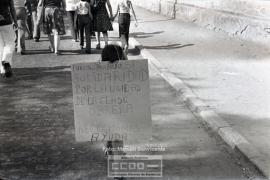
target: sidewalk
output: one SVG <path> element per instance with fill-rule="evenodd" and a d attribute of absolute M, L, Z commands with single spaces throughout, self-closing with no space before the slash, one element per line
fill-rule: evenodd
<path fill-rule="evenodd" d="M 99 51 L 94 50 L 92 55 L 86 54 L 79 54 L 79 45 L 73 43 L 67 38 L 62 41 L 62 56 L 56 56 L 48 52 L 48 41 L 43 37 L 41 42 L 37 43 L 27 41 L 27 55 L 22 56 L 16 55 L 14 60 L 13 67 L 15 76 L 10 79 L 0 79 L 1 88 L 0 95 L 0 179 L 23 179 L 27 180 L 46 179 L 61 179 L 65 180 L 86 179 L 107 179 L 106 159 L 101 151 L 102 144 L 79 143 L 75 142 L 71 83 L 70 64 L 78 62 L 96 62 L 100 57 Z M 150 66 L 150 77 L 153 130 L 153 143 L 161 144 L 166 148 L 165 152 L 160 153 L 164 159 L 164 177 L 158 179 L 177 179 L 181 178 L 192 179 L 243 179 L 262 178 L 260 174 L 241 156 L 233 151 L 211 132 L 207 132 L 202 125 L 186 107 L 183 102 L 178 102 L 174 94 L 155 69 Z M 136 51 L 131 49 L 130 58 L 135 59 L 142 58 Z"/>
<path fill-rule="evenodd" d="M 212 109 L 231 126 L 251 143 L 259 152 L 261 156 L 260 162 L 266 171 L 264 172 L 266 176 L 270 176 L 270 112 L 270 81 L 269 76 L 270 62 L 270 46 L 268 45 L 242 41 L 238 39 L 230 37 L 220 33 L 216 33 L 196 26 L 192 24 L 182 22 L 178 20 L 169 19 L 161 15 L 155 14 L 137 7 L 136 10 L 139 21 L 139 27 L 133 30 L 132 36 L 142 45 L 142 49 L 146 50 L 152 54 L 163 66 L 163 68 L 168 68 L 174 75 L 185 83 L 197 97 Z"/>

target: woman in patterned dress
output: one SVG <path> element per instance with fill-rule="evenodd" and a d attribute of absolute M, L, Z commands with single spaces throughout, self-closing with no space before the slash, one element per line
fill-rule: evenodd
<path fill-rule="evenodd" d="M 48 35 L 51 46 L 49 47 L 51 51 L 52 52 L 53 52 L 57 55 L 59 54 L 60 36 L 58 35 L 64 35 L 65 33 L 65 29 L 63 17 L 63 12 L 61 12 L 61 7 L 63 10 L 66 9 L 65 1 L 63 0 L 39 0 L 38 8 L 43 6 L 45 8 L 44 13 L 44 18 L 43 27 L 44 33 Z"/>
<path fill-rule="evenodd" d="M 94 1 L 93 6 L 97 6 L 97 10 L 94 14 L 94 21 L 93 29 L 96 33 L 97 44 L 95 48 L 100 49 L 100 34 L 102 31 L 104 37 L 105 45 L 108 45 L 108 32 L 106 31 L 112 31 L 113 29 L 111 21 L 113 16 L 112 9 L 111 5 L 109 0 L 92 0 Z M 107 4 L 109 12 L 110 12 L 110 16 L 109 16 L 106 8 L 106 4 Z"/>

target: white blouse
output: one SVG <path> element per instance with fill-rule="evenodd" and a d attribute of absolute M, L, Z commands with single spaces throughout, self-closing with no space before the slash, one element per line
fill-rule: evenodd
<path fill-rule="evenodd" d="M 82 1 L 76 4 L 76 9 L 78 10 L 78 14 L 82 15 L 86 15 L 90 12 L 88 12 L 89 10 L 89 6 L 90 6 L 88 2 L 84 1 L 86 2 L 82 2 Z"/>
<path fill-rule="evenodd" d="M 80 0 L 65 0 L 66 2 L 66 11 L 75 11 L 76 9 L 76 5 L 79 1 L 80 3 Z"/>
<path fill-rule="evenodd" d="M 120 13 L 130 13 L 130 2 L 131 4 L 130 0 L 118 0 L 119 9 Z"/>

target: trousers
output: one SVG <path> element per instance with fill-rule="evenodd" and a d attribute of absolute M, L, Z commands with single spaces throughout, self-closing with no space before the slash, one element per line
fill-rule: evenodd
<path fill-rule="evenodd" d="M 84 34 L 85 32 L 86 46 L 86 50 L 89 51 L 91 50 L 91 27 L 92 25 L 89 15 L 78 15 L 78 20 L 80 35 L 80 46 L 84 46 Z"/>
<path fill-rule="evenodd" d="M 0 70 L 2 74 L 3 70 L 2 61 L 6 61 L 12 64 L 12 60 L 14 49 L 14 42 L 15 36 L 14 31 L 12 27 L 12 25 L 7 25 L 3 26 L 0 26 L 0 62 Z"/>
<path fill-rule="evenodd" d="M 18 30 L 17 29 L 16 34 L 15 47 L 17 47 L 19 53 L 20 52 L 25 50 L 25 39 L 26 23 L 26 11 L 24 7 L 18 7 L 20 8 L 16 8 L 16 14 L 17 18 Z"/>

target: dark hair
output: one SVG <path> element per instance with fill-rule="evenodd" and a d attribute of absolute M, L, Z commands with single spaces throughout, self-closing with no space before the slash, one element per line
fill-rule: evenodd
<path fill-rule="evenodd" d="M 125 54 L 122 48 L 118 45 L 117 45 L 109 44 L 111 45 L 106 45 L 103 50 L 101 55 L 102 61 L 108 61 L 112 63 L 119 60 L 125 60 L 127 59 Z"/>

